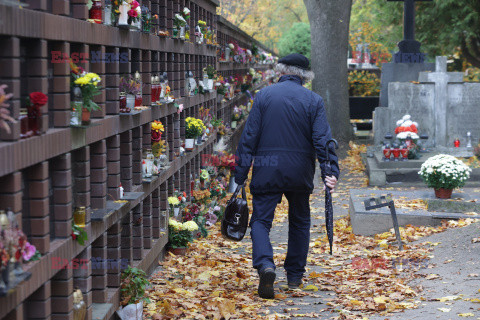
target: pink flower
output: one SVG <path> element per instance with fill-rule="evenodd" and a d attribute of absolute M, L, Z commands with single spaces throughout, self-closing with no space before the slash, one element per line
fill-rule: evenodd
<path fill-rule="evenodd" d="M 130 5 L 131 5 L 132 10 L 133 9 L 136 9 L 139 5 L 139 3 L 137 1 L 133 0 Z"/>
<path fill-rule="evenodd" d="M 180 104 L 178 107 L 177 113 L 180 114 L 183 110 L 184 107 L 183 104 Z"/>
<path fill-rule="evenodd" d="M 136 10 L 132 9 L 128 11 L 128 15 L 134 18 L 136 18 L 138 16 L 138 12 Z"/>
<path fill-rule="evenodd" d="M 28 241 L 25 245 L 24 251 L 22 253 L 23 259 L 26 261 L 30 260 L 36 252 L 36 249 L 34 245 L 31 245 Z"/>

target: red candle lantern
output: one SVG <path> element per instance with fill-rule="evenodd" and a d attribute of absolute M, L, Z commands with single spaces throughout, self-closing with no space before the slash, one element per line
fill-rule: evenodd
<path fill-rule="evenodd" d="M 458 139 L 457 138 L 454 142 L 454 146 L 455 148 L 459 148 L 460 146 L 460 140 Z"/>
<path fill-rule="evenodd" d="M 396 148 L 392 150 L 392 151 L 394 158 L 395 162 L 396 160 L 397 162 L 400 155 L 400 149 Z"/>
<path fill-rule="evenodd" d="M 89 12 L 89 19 L 93 20 L 94 22 L 98 24 L 102 24 L 103 21 L 102 16 L 103 10 L 101 1 L 94 0 L 91 8 Z"/>
<path fill-rule="evenodd" d="M 405 160 L 403 161 L 407 160 L 409 152 L 409 150 L 405 148 L 406 149 L 401 149 L 402 160 Z"/>
<path fill-rule="evenodd" d="M 135 98 L 135 107 L 143 106 L 142 105 L 142 100 L 143 102 L 142 95 L 141 93 L 140 93 L 136 95 Z"/>
<path fill-rule="evenodd" d="M 389 161 L 391 156 L 391 149 L 389 148 L 385 148 L 383 149 L 384 159 L 385 161 Z"/>

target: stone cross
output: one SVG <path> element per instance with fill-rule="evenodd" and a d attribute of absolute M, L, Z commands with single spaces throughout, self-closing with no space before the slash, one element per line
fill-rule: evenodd
<path fill-rule="evenodd" d="M 415 1 L 434 1 L 432 0 L 386 0 L 389 1 L 404 1 L 404 39 L 398 43 L 399 50 L 394 56 L 394 61 L 397 63 L 423 63 L 425 59 L 425 54 L 420 52 L 421 43 L 415 40 Z"/>
<path fill-rule="evenodd" d="M 438 56 L 436 59 L 436 72 L 421 72 L 419 76 L 419 83 L 435 83 L 435 89 L 434 101 L 435 109 L 435 142 L 441 145 L 445 145 L 448 143 L 447 134 L 447 127 L 446 123 L 449 97 L 448 83 L 459 83 L 463 82 L 463 72 L 447 72 L 447 57 L 443 56 Z"/>

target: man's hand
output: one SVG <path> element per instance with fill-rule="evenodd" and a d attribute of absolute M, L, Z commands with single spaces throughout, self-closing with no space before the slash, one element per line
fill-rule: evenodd
<path fill-rule="evenodd" d="M 325 183 L 323 189 L 324 190 L 326 189 L 325 185 L 329 187 L 331 192 L 335 192 L 335 187 L 337 183 L 337 178 L 334 176 L 327 176 L 325 179 Z"/>

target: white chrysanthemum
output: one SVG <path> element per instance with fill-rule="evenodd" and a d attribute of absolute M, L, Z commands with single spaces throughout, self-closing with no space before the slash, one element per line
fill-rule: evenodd
<path fill-rule="evenodd" d="M 404 127 L 409 127 L 414 123 L 410 120 L 407 120 L 401 125 Z"/>
<path fill-rule="evenodd" d="M 411 116 L 407 114 L 408 115 L 404 115 L 402 119 L 404 120 L 404 121 L 412 119 L 411 118 Z"/>
<path fill-rule="evenodd" d="M 403 120 L 399 120 L 396 122 L 396 126 L 401 126 L 403 122 Z"/>

